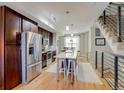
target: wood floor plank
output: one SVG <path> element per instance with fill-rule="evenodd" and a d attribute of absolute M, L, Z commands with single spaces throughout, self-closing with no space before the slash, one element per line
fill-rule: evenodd
<path fill-rule="evenodd" d="M 111 90 L 111 87 L 107 84 L 105 80 L 100 77 L 99 78 L 102 82 L 103 84 L 102 85 L 89 83 L 84 82 L 80 81 L 75 81 L 75 83 L 73 85 L 69 82 L 71 82 L 69 79 L 65 81 L 64 82 L 63 76 L 64 75 L 60 74 L 60 80 L 58 83 L 56 79 L 57 74 L 55 73 L 48 72 L 45 70 L 49 68 L 49 66 L 48 67 L 44 69 L 40 75 L 29 83 L 25 85 L 23 84 L 21 84 L 14 88 L 13 90 Z M 98 71 L 96 69 L 96 71 L 98 75 Z M 53 63 L 51 64 L 50 65 L 51 65 L 55 64 Z"/>

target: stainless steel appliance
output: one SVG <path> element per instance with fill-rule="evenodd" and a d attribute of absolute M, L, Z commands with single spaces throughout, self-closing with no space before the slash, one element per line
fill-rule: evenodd
<path fill-rule="evenodd" d="M 42 68 L 46 67 L 47 65 L 47 52 L 43 53 L 42 54 Z"/>
<path fill-rule="evenodd" d="M 47 65 L 49 65 L 52 61 L 52 52 L 51 51 L 47 51 Z"/>
<path fill-rule="evenodd" d="M 22 59 L 22 81 L 23 83 L 27 83 L 33 79 L 40 74 L 42 65 L 42 36 L 36 33 L 30 32 L 23 32 L 21 35 L 21 45 L 22 53 L 21 51 Z"/>

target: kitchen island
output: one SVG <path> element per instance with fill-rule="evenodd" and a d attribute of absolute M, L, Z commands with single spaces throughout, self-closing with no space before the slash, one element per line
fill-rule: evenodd
<path fill-rule="evenodd" d="M 59 81 L 59 66 L 61 61 L 59 60 L 63 59 L 66 60 L 67 64 L 68 62 L 68 60 L 73 60 L 75 63 L 77 59 L 77 51 L 72 51 L 74 52 L 70 51 L 66 51 L 64 52 L 63 52 L 55 56 L 57 61 L 57 81 Z"/>

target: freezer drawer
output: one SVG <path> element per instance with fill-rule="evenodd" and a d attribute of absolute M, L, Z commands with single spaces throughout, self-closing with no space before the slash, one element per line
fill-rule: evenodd
<path fill-rule="evenodd" d="M 27 82 L 31 81 L 33 79 L 40 74 L 41 70 L 41 62 L 37 63 L 36 63 L 32 65 L 27 66 Z"/>

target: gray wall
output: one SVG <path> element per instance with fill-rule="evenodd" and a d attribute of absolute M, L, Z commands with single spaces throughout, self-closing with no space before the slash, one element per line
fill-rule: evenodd
<path fill-rule="evenodd" d="M 97 25 L 93 25 L 90 30 L 89 33 L 89 58 L 90 62 L 93 62 L 94 64 L 95 60 L 95 52 L 96 50 L 100 50 L 112 52 L 112 50 L 106 41 L 106 45 L 104 46 L 96 46 L 95 43 L 95 37 L 96 39 L 95 32 L 95 28 L 97 28 Z M 101 31 L 100 35 L 101 33 L 100 37 L 97 38 L 104 38 L 103 34 L 102 33 Z M 101 57 L 101 56 L 99 56 L 98 61 L 99 62 L 102 62 L 100 61 Z M 101 54 L 97 54 L 99 55 Z M 99 64 L 100 64 L 101 63 L 99 63 Z"/>
<path fill-rule="evenodd" d="M 60 53 L 64 46 L 64 36 L 58 36 L 57 44 L 58 48 L 58 53 Z"/>

